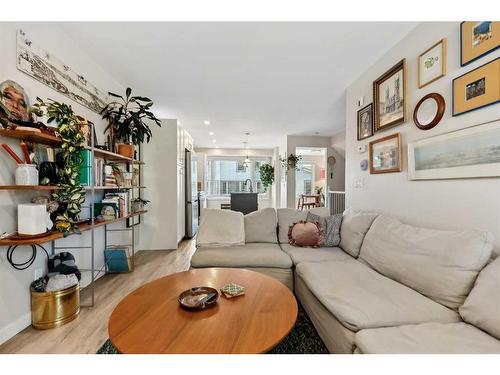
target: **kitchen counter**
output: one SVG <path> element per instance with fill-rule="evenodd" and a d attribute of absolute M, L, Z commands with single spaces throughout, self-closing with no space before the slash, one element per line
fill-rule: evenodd
<path fill-rule="evenodd" d="M 258 193 L 248 192 L 242 192 L 240 193 L 231 193 L 231 210 L 236 211 L 242 212 L 244 215 L 258 210 Z"/>

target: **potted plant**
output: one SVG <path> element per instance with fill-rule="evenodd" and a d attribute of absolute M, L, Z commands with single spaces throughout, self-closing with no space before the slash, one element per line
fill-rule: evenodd
<path fill-rule="evenodd" d="M 58 213 L 55 219 L 55 229 L 61 232 L 66 236 L 73 232 L 80 232 L 77 225 L 81 211 L 81 207 L 85 199 L 85 191 L 78 178 L 82 161 L 80 151 L 83 150 L 85 137 L 79 125 L 79 120 L 73 111 L 72 106 L 49 99 L 45 102 L 41 99 L 37 97 L 37 101 L 33 106 L 32 111 L 38 116 L 44 116 L 46 112 L 48 119 L 48 123 L 55 122 L 57 125 L 57 133 L 62 141 L 59 154 L 63 167 L 58 169 L 59 177 L 58 190 L 52 194 L 52 198 L 59 203 Z"/>
<path fill-rule="evenodd" d="M 126 88 L 125 97 L 109 92 L 109 95 L 121 100 L 108 103 L 101 111 L 102 118 L 108 121 L 109 124 L 105 131 L 112 129 L 115 135 L 120 142 L 117 147 L 117 152 L 124 156 L 133 158 L 133 146 L 143 143 L 145 139 L 148 143 L 152 135 L 151 129 L 146 122 L 152 121 L 161 127 L 161 121 L 150 111 L 153 104 L 150 98 L 138 96 L 132 96 L 132 92 L 131 88 Z"/>
<path fill-rule="evenodd" d="M 267 190 L 267 187 L 272 185 L 274 182 L 274 178 L 275 178 L 274 174 L 275 170 L 273 166 L 270 164 L 262 164 L 259 169 L 261 182 L 262 182 L 264 189 Z"/>
<path fill-rule="evenodd" d="M 280 159 L 283 168 L 286 168 L 287 171 L 291 169 L 298 169 L 297 164 L 302 160 L 302 156 L 298 156 L 292 153 L 286 158 Z"/>
<path fill-rule="evenodd" d="M 140 198 L 137 198 L 132 201 L 132 209 L 134 213 L 143 211 L 145 210 L 145 206 L 151 201 L 147 200 L 144 200 Z"/>

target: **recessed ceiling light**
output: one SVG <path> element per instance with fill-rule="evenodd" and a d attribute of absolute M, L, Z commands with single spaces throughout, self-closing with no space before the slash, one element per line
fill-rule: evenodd
<path fill-rule="evenodd" d="M 205 120 L 204 123 L 206 125 L 210 125 L 210 121 L 209 120 Z"/>
<path fill-rule="evenodd" d="M 212 143 L 216 143 L 216 139 L 214 139 L 213 138 Z"/>
<path fill-rule="evenodd" d="M 209 132 L 209 135 L 212 136 L 216 133 L 213 132 Z"/>

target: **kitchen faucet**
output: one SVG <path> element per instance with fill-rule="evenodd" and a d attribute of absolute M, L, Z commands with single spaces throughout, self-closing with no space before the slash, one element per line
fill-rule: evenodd
<path fill-rule="evenodd" d="M 253 192 L 252 180 L 250 179 L 246 179 L 244 185 L 245 190 L 247 190 L 247 183 L 250 182 L 249 192 Z"/>

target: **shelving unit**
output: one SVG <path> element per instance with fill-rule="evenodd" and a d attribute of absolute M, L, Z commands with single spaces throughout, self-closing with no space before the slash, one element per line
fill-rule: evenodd
<path fill-rule="evenodd" d="M 109 225 L 120 222 L 125 222 L 129 219 L 146 213 L 147 211 L 136 212 L 126 216 L 111 220 L 101 221 L 96 221 L 94 212 L 95 194 L 96 191 L 114 190 L 130 190 L 131 194 L 131 203 L 134 199 L 134 193 L 136 189 L 145 189 L 145 186 L 119 187 L 95 186 L 84 187 L 90 195 L 90 204 L 85 207 L 90 209 L 90 218 L 85 222 L 79 224 L 79 231 L 84 232 L 91 231 L 90 246 L 56 246 L 56 241 L 64 238 L 62 233 L 54 231 L 46 236 L 30 239 L 11 239 L 7 238 L 0 241 L 0 247 L 11 246 L 22 246 L 41 245 L 50 242 L 52 254 L 56 254 L 56 250 L 78 249 L 91 251 L 91 268 L 81 270 L 91 272 L 91 279 L 90 283 L 86 288 L 91 287 L 91 300 L 90 307 L 94 306 L 95 301 L 94 284 L 96 279 L 102 270 L 95 269 L 95 229 L 99 227 L 104 227 L 105 249 L 108 245 L 108 232 L 123 231 L 127 231 L 131 233 L 131 243 L 123 246 L 130 246 L 132 250 L 132 270 L 133 270 L 135 254 L 135 235 L 134 226 L 116 229 L 108 229 Z M 37 143 L 55 147 L 59 147 L 62 143 L 61 139 L 56 136 L 39 132 L 31 131 L 10 130 L 0 129 L 0 136 L 19 139 L 26 142 Z M 126 157 L 106 150 L 95 148 L 93 136 L 91 139 L 91 146 L 86 148 L 91 151 L 91 164 L 94 173 L 94 161 L 96 157 L 122 164 L 126 164 L 130 166 L 139 165 L 139 168 L 145 164 L 141 161 Z M 31 186 L 5 185 L 0 187 L 0 191 L 44 191 L 48 192 L 60 189 L 56 186 Z M 90 134 L 94 134 L 93 124 L 91 125 Z"/>

